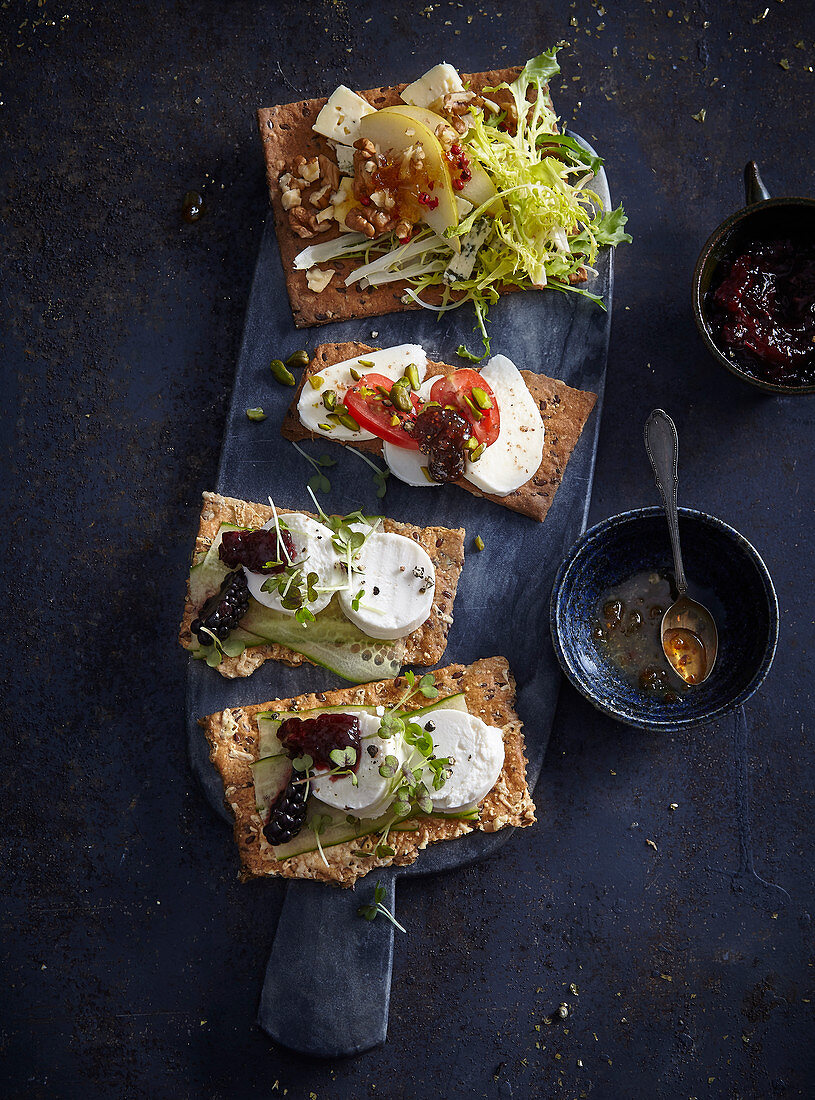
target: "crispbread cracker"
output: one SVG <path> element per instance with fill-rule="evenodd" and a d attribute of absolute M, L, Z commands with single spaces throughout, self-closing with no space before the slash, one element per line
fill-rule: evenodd
<path fill-rule="evenodd" d="M 329 262 L 336 273 L 325 290 L 316 294 L 308 288 L 305 271 L 294 271 L 293 260 L 307 245 L 331 240 L 340 235 L 339 227 L 335 227 L 310 239 L 302 239 L 290 229 L 287 212 L 283 209 L 278 181 L 280 174 L 296 155 L 301 154 L 307 159 L 319 154 L 333 154 L 325 139 L 310 128 L 327 99 L 317 98 L 257 110 L 257 121 L 265 158 L 268 182 L 284 273 L 295 325 L 301 327 L 338 320 L 356 319 L 423 307 L 401 301 L 407 284 L 401 281 L 363 290 L 357 283 L 347 288 L 343 282 L 357 264 L 353 261 L 339 259 Z M 512 81 L 521 69 L 517 67 L 461 76 L 475 91 Z M 406 84 L 367 90 L 360 93 L 374 108 L 379 109 L 402 102 L 399 97 Z M 424 300 L 432 304 L 440 304 L 444 288 L 434 286 L 423 293 Z M 510 292 L 520 288 L 508 286 L 501 293 Z"/>
<path fill-rule="evenodd" d="M 454 601 L 464 558 L 464 530 L 439 527 L 422 528 L 384 518 L 382 530 L 410 537 L 424 548 L 434 564 L 436 575 L 434 600 L 429 618 L 402 641 L 402 664 L 433 665 L 442 659 L 452 618 Z M 198 555 L 207 551 L 223 523 L 244 527 L 259 527 L 272 518 L 273 512 L 270 506 L 204 492 L 201 516 L 194 554 Z M 226 678 L 246 677 L 267 660 L 272 659 L 296 666 L 310 660 L 306 657 L 278 644 L 268 644 L 247 649 L 238 657 L 223 656 L 217 670 Z M 189 648 L 194 644 L 189 626 L 199 610 L 192 604 L 188 579 L 184 613 L 178 637 L 183 647 Z M 279 508 L 277 513 L 285 515 L 290 510 Z"/>
<path fill-rule="evenodd" d="M 502 497 L 485 493 L 463 478 L 454 483 L 472 494 L 486 498 L 540 522 L 544 520 L 560 484 L 568 461 L 597 399 L 594 393 L 575 389 L 558 380 L 522 369 L 521 374 L 540 410 L 545 428 L 545 435 L 541 465 L 531 479 L 512 493 Z M 283 419 L 281 430 L 285 438 L 296 441 L 327 437 L 311 432 L 302 425 L 297 410 L 300 394 L 309 376 L 330 365 L 367 354 L 375 349 L 362 343 L 347 342 L 318 345 L 311 361 L 303 373 L 293 399 Z M 367 452 L 382 454 L 383 449 L 381 439 L 352 441 L 336 441 Z M 451 373 L 457 368 L 444 363 L 428 361 L 426 378 Z"/>
<path fill-rule="evenodd" d="M 240 852 L 242 881 L 269 876 L 320 880 L 343 886 L 353 886 L 356 880 L 376 868 L 391 865 L 403 866 L 416 861 L 419 851 L 432 842 L 462 836 L 476 829 L 491 833 L 507 826 L 527 826 L 535 823 L 535 808 L 526 781 L 527 760 L 522 725 L 514 709 L 515 683 L 505 658 L 493 656 L 468 666 L 452 665 L 433 673 L 442 697 L 463 691 L 470 713 L 503 730 L 505 761 L 497 782 L 480 804 L 480 820 L 474 822 L 434 817 L 419 817 L 417 831 L 389 833 L 388 844 L 395 849 L 394 857 L 361 856 L 354 852 L 373 851 L 377 839 L 370 835 L 325 849 L 327 867 L 317 851 L 278 861 L 263 833 L 263 824 L 256 808 L 251 764 L 257 757 L 258 735 L 257 714 L 264 711 L 306 710 L 318 707 L 366 704 L 392 706 L 406 689 L 403 678 L 227 710 L 199 720 L 210 744 L 210 756 L 224 783 L 224 801 L 235 817 L 234 834 Z"/>

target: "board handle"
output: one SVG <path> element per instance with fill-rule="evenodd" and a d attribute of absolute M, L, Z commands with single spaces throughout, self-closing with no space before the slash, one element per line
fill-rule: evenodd
<path fill-rule="evenodd" d="M 358 906 L 372 901 L 373 885 L 352 892 L 315 882 L 293 881 L 289 882 L 266 970 L 257 1023 L 278 1043 L 306 1055 L 332 1057 L 356 1054 L 383 1043 L 386 1038 L 393 957 L 394 926 L 382 916 L 371 922 L 357 915 Z M 391 872 L 377 879 L 385 890 L 384 904 L 394 912 L 395 877 Z"/>

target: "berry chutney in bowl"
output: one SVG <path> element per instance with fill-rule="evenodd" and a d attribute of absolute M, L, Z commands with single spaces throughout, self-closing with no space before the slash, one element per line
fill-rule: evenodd
<path fill-rule="evenodd" d="M 806 394 L 815 392 L 815 198 L 769 198 L 754 161 L 745 167 L 746 206 L 724 221 L 708 239 L 697 262 L 693 283 L 693 305 L 696 322 L 706 346 L 721 365 L 752 385 L 772 393 Z"/>

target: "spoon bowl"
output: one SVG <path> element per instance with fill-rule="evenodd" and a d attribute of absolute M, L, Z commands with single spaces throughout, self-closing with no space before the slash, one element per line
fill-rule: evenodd
<path fill-rule="evenodd" d="M 666 610 L 661 622 L 661 637 L 662 647 L 668 661 L 680 677 L 688 684 L 695 685 L 703 683 L 712 673 L 718 652 L 718 633 L 714 618 L 705 606 L 687 596 L 680 596 L 678 600 Z"/>

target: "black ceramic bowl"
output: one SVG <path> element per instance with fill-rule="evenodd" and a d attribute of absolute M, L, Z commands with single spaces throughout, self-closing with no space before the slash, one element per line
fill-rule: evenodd
<path fill-rule="evenodd" d="M 694 318 L 703 340 L 716 361 L 739 378 L 766 392 L 786 394 L 805 394 L 815 392 L 815 384 L 797 385 L 778 384 L 754 376 L 746 371 L 715 342 L 707 305 L 708 292 L 719 283 L 723 270 L 745 249 L 758 242 L 775 238 L 799 238 L 803 235 L 815 237 L 815 198 L 770 198 L 763 184 L 755 162 L 749 162 L 744 171 L 746 205 L 721 223 L 704 245 L 694 271 L 692 294 Z"/>
<path fill-rule="evenodd" d="M 675 730 L 698 726 L 725 715 L 747 701 L 765 679 L 774 658 L 778 634 L 778 605 L 773 583 L 764 562 L 751 544 L 727 524 L 702 512 L 679 508 L 679 525 L 685 569 L 688 576 L 691 596 L 702 586 L 713 594 L 704 600 L 716 618 L 719 637 L 718 659 L 708 681 L 683 693 L 675 703 L 647 694 L 628 682 L 621 671 L 599 653 L 592 635 L 604 593 L 640 571 L 651 570 L 673 577 L 673 565 L 666 518 L 662 508 L 654 507 L 618 514 L 590 529 L 573 546 L 556 575 L 550 604 L 551 632 L 555 650 L 567 679 L 599 710 L 625 724 L 651 730 Z"/>

